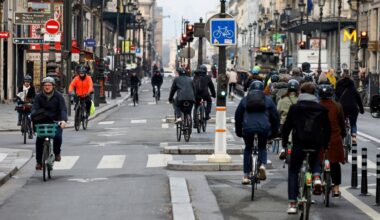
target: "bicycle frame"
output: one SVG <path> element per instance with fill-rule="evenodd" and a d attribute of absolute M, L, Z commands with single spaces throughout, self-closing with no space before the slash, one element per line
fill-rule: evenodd
<path fill-rule="evenodd" d="M 301 211 L 301 219 L 308 219 L 310 207 L 311 205 L 311 197 L 312 179 L 312 175 L 311 170 L 309 164 L 309 157 L 310 153 L 306 151 L 306 155 L 303 161 L 302 166 L 300 170 L 299 177 L 299 191 L 297 201 L 298 210 L 299 208 Z"/>
<path fill-rule="evenodd" d="M 251 182 L 251 201 L 255 200 L 254 199 L 254 192 L 255 188 L 257 191 L 257 184 L 261 183 L 260 182 L 258 175 L 259 175 L 259 167 L 260 165 L 258 159 L 258 138 L 255 134 L 251 158 L 252 157 L 251 163 L 252 169 L 252 174 L 250 178 Z"/>

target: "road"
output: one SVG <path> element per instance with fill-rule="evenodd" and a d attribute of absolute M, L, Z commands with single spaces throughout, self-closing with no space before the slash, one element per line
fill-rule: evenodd
<path fill-rule="evenodd" d="M 250 187 L 241 185 L 242 171 L 216 172 L 188 171 L 173 171 L 166 168 L 167 160 L 206 160 L 208 156 L 192 155 L 170 155 L 161 153 L 163 144 L 171 146 L 186 145 L 188 143 L 176 141 L 174 125 L 163 120 L 168 116 L 173 116 L 172 106 L 166 103 L 172 79 L 166 79 L 162 89 L 162 100 L 156 105 L 152 96 L 150 84 L 143 84 L 140 90 L 140 104 L 134 108 L 128 100 L 119 107 L 108 112 L 91 121 L 88 130 L 76 132 L 73 128 L 65 129 L 62 157 L 62 162 L 56 163 L 52 180 L 43 183 L 41 173 L 34 170 L 35 161 L 33 157 L 10 181 L 0 187 L 0 219 L 9 220 L 34 219 L 111 219 L 175 219 L 173 207 L 177 204 L 172 198 L 177 186 L 174 178 L 186 180 L 189 199 L 184 198 L 183 203 L 190 204 L 190 210 L 196 219 L 297 219 L 296 216 L 288 216 L 285 212 L 287 205 L 287 170 L 274 154 L 269 151 L 269 158 L 273 163 L 273 169 L 268 170 L 268 179 L 260 184 L 255 201 L 250 201 Z M 380 219 L 380 206 L 373 206 L 375 199 L 375 164 L 380 145 L 377 119 L 373 119 L 367 114 L 360 116 L 358 123 L 360 134 L 358 141 L 359 149 L 367 146 L 369 158 L 369 196 L 360 196 L 360 189 L 350 189 L 351 164 L 343 165 L 342 197 L 331 201 L 331 208 L 323 208 L 322 197 L 314 197 L 315 203 L 312 207 L 311 219 Z M 19 132 L 2 132 L 0 136 L 0 146 L 18 149 L 34 149 L 34 144 L 22 145 Z M 207 133 L 196 134 L 195 129 L 189 143 L 199 145 L 214 145 L 214 124 L 209 124 Z M 234 135 L 233 124 L 228 124 L 228 143 L 242 144 L 241 140 Z M 239 100 L 228 101 L 228 117 L 232 117 Z M 181 219 L 191 219 L 188 210 L 183 212 Z M 242 160 L 241 155 L 232 155 L 234 160 Z M 358 180 L 360 185 L 360 175 Z"/>

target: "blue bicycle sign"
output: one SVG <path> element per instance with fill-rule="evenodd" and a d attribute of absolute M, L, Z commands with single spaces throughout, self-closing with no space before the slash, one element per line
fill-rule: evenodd
<path fill-rule="evenodd" d="M 210 25 L 210 35 L 211 44 L 215 46 L 226 46 L 235 45 L 236 43 L 236 31 L 237 29 L 235 20 L 230 18 L 216 18 L 211 20 Z"/>

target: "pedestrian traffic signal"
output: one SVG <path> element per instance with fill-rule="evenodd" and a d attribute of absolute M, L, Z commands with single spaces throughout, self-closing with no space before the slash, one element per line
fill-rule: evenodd
<path fill-rule="evenodd" d="M 192 42 L 194 38 L 193 33 L 194 35 L 194 26 L 191 24 L 186 24 L 186 28 L 187 42 Z"/>
<path fill-rule="evenodd" d="M 182 35 L 181 44 L 183 47 L 186 46 L 187 42 L 187 35 L 185 34 Z"/>
<path fill-rule="evenodd" d="M 305 41 L 300 41 L 299 44 L 300 49 L 306 49 L 306 46 Z"/>
<path fill-rule="evenodd" d="M 217 106 L 226 106 L 226 98 L 227 94 L 228 80 L 226 75 L 224 74 L 220 74 L 219 76 L 218 74 L 217 93 Z"/>
<path fill-rule="evenodd" d="M 368 35 L 367 31 L 361 31 L 360 36 L 360 47 L 363 48 L 368 48 Z"/>
<path fill-rule="evenodd" d="M 182 48 L 182 46 L 181 45 L 177 45 L 177 53 L 181 53 L 180 52 Z"/>

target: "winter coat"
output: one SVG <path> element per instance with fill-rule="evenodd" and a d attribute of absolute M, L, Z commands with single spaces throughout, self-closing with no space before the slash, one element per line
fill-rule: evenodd
<path fill-rule="evenodd" d="M 345 116 L 352 115 L 358 115 L 359 112 L 363 114 L 364 112 L 363 104 L 359 94 L 355 87 L 353 80 L 352 80 L 348 78 L 342 78 L 337 82 L 335 95 L 336 93 L 336 101 L 340 103 L 342 105 Z"/>
<path fill-rule="evenodd" d="M 288 113 L 284 124 L 282 128 L 282 146 L 286 147 L 288 142 L 288 138 L 292 130 L 292 142 L 293 148 L 297 149 L 301 149 L 305 148 L 319 150 L 323 147 L 327 149 L 330 138 L 331 131 L 330 124 L 328 116 L 328 111 L 325 107 L 318 103 L 317 99 L 314 95 L 306 94 L 300 94 L 297 103 L 291 106 Z M 318 130 L 312 131 L 313 134 L 315 134 L 315 141 L 308 143 L 304 142 L 297 137 L 297 126 L 300 121 L 304 121 L 309 118 L 315 118 L 314 122 L 319 123 Z"/>
<path fill-rule="evenodd" d="M 190 77 L 183 75 L 180 76 L 174 79 L 172 86 L 170 91 L 169 100 L 173 100 L 174 94 L 177 93 L 176 100 L 179 101 L 195 101 L 194 89 L 192 80 Z"/>
<path fill-rule="evenodd" d="M 28 102 L 32 102 L 36 95 L 35 87 L 32 85 L 31 84 L 28 90 L 27 89 L 26 97 L 23 97 L 24 100 L 22 101 Z M 24 87 L 22 86 L 18 89 L 18 93 L 20 93 L 24 91 Z"/>
<path fill-rule="evenodd" d="M 237 83 L 237 75 L 236 71 L 228 71 L 227 74 L 229 82 L 228 82 L 229 84 L 233 83 Z"/>
<path fill-rule="evenodd" d="M 44 109 L 47 115 L 51 120 L 56 121 L 66 121 L 68 120 L 67 115 L 67 108 L 63 97 L 58 91 L 54 91 L 54 93 L 52 97 L 48 100 L 47 96 L 42 92 L 35 97 L 34 102 L 32 108 L 31 115 L 33 115 L 40 109 Z"/>
<path fill-rule="evenodd" d="M 343 138 L 346 134 L 345 127 L 345 121 L 342 106 L 338 103 L 330 99 L 321 99 L 319 103 L 329 110 L 328 114 L 330 122 L 331 132 L 329 147 L 327 154 L 327 159 L 332 163 L 338 163 L 336 162 L 344 163 L 345 161 L 344 157 L 343 144 Z"/>
<path fill-rule="evenodd" d="M 87 74 L 83 80 L 78 76 L 75 77 L 70 84 L 69 89 L 69 93 L 72 93 L 74 88 L 75 88 L 75 91 L 76 95 L 81 96 L 85 96 L 90 94 L 93 90 L 93 83 L 92 78 L 88 75 Z"/>
<path fill-rule="evenodd" d="M 292 92 L 288 95 L 290 96 L 286 96 L 280 99 L 277 104 L 277 111 L 279 112 L 280 118 L 280 124 L 282 125 L 284 124 L 289 110 L 291 105 L 296 104 L 298 98 L 294 92 Z"/>
<path fill-rule="evenodd" d="M 209 99 L 210 97 L 210 91 L 212 97 L 216 97 L 216 93 L 214 85 L 212 81 L 211 77 L 205 74 L 201 74 L 199 75 L 195 75 L 193 79 L 193 83 L 195 91 L 195 97 L 198 98 Z"/>
<path fill-rule="evenodd" d="M 141 83 L 140 79 L 136 76 L 131 75 L 130 80 L 130 86 L 132 87 L 141 85 Z"/>
<path fill-rule="evenodd" d="M 239 105 L 235 113 L 235 130 L 236 134 L 240 137 L 256 133 L 264 134 L 268 135 L 276 135 L 278 131 L 279 125 L 279 116 L 274 103 L 271 98 L 266 96 L 265 99 L 266 110 L 263 112 L 250 112 L 250 113 L 246 111 L 247 105 L 247 96 L 241 100 Z"/>
<path fill-rule="evenodd" d="M 271 96 L 275 103 L 278 103 L 281 98 L 288 90 L 288 83 L 286 82 L 275 82 L 277 83 L 272 83 L 272 87 Z"/>
<path fill-rule="evenodd" d="M 151 79 L 151 83 L 153 86 L 158 85 L 156 86 L 161 86 L 163 82 L 163 78 L 161 74 L 158 72 L 159 73 L 155 73 L 152 77 Z"/>

